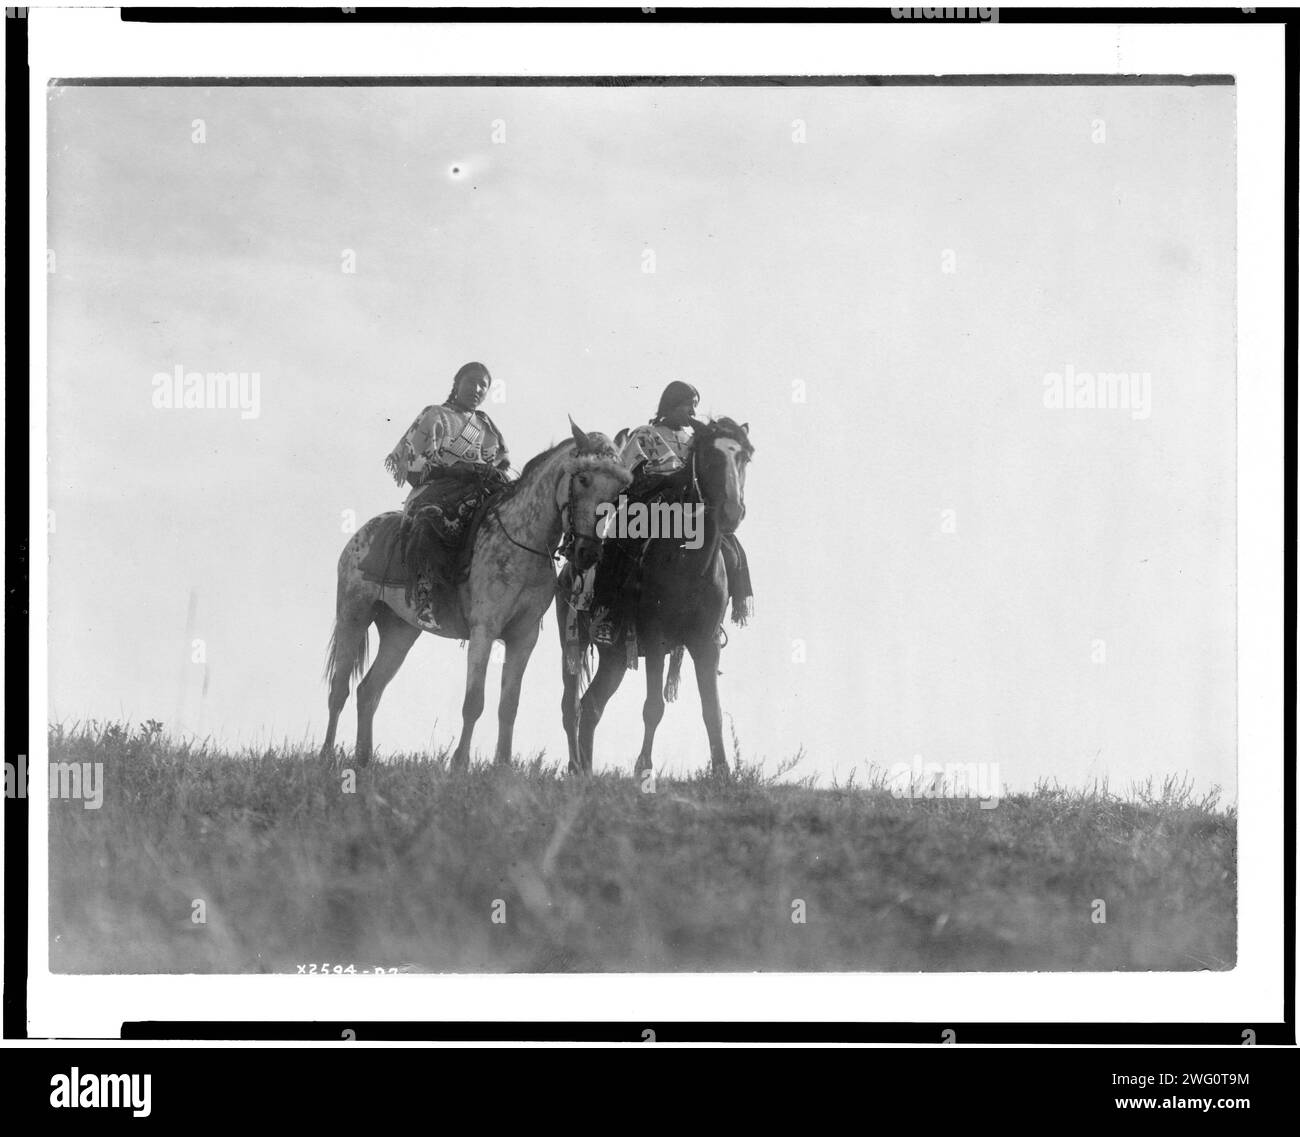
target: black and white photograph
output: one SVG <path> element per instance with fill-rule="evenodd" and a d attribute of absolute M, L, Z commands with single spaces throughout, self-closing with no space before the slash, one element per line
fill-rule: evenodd
<path fill-rule="evenodd" d="M 79 806 L 51 814 L 51 963 L 73 971 L 288 971 L 301 962 L 432 970 L 1221 969 L 1235 962 L 1233 85 L 1196 78 L 1137 84 L 371 86 L 54 86 L 50 91 L 50 744 Z"/>
<path fill-rule="evenodd" d="M 45 816 L 32 844 L 49 871 L 33 886 L 48 983 L 72 977 L 371 977 L 388 999 L 425 976 L 932 976 L 942 974 L 1244 979 L 1242 880 L 1245 778 L 1281 777 L 1278 757 L 1242 740 L 1243 656 L 1261 645 L 1240 620 L 1260 558 L 1241 542 L 1254 450 L 1243 434 L 1243 385 L 1282 382 L 1243 365 L 1241 168 L 1245 80 L 1231 68 L 1115 62 L 1110 70 L 946 65 L 869 71 L 475 67 L 493 27 L 480 25 L 464 70 L 185 69 L 54 72 L 32 95 L 42 132 L 43 384 L 32 388 L 33 514 L 43 513 L 29 761 L 6 755 L 11 780 Z M 971 43 L 1017 33 L 991 9 L 906 9 Z"/>

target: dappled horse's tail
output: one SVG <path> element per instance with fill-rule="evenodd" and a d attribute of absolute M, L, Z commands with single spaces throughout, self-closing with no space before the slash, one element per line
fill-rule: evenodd
<path fill-rule="evenodd" d="M 365 673 L 368 662 L 369 646 L 368 625 L 363 625 L 359 631 L 336 619 L 329 641 L 323 676 L 325 682 L 332 690 L 335 678 L 343 668 L 350 672 L 348 689 Z"/>
<path fill-rule="evenodd" d="M 672 650 L 669 657 L 669 667 L 663 693 L 664 700 L 668 703 L 675 702 L 679 692 L 681 666 L 683 660 L 684 648 L 679 645 Z"/>

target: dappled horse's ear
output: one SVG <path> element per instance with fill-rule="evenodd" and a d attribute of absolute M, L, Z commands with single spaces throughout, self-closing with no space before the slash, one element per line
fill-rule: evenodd
<path fill-rule="evenodd" d="M 580 450 L 590 450 L 592 445 L 589 436 L 579 428 L 570 415 L 569 418 L 573 436 L 578 445 Z"/>
<path fill-rule="evenodd" d="M 747 436 L 749 432 L 749 426 L 748 422 L 746 422 L 741 424 L 741 429 Z"/>

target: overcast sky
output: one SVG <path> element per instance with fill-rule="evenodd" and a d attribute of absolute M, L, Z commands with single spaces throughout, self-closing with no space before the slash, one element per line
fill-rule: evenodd
<path fill-rule="evenodd" d="M 49 297 L 51 719 L 154 717 L 234 745 L 322 736 L 326 716 L 321 673 L 348 510 L 360 520 L 401 504 L 382 460 L 419 409 L 443 398 L 460 364 L 481 359 L 505 388 L 488 406 L 518 465 L 578 424 L 607 432 L 648 419 L 666 382 L 684 378 L 701 389 L 701 411 L 749 421 L 755 446 L 741 536 L 750 555 L 758 615 L 723 651 L 722 701 L 746 757 L 774 763 L 804 747 L 803 772 L 843 777 L 868 762 L 995 762 L 1013 790 L 1043 779 L 1128 781 L 1182 771 L 1235 794 L 1234 105 L 1231 87 L 609 88 L 60 88 L 50 92 Z M 455 742 L 465 655 L 458 643 L 423 637 L 390 687 L 375 724 L 380 753 Z M 562 756 L 558 635 L 549 614 L 525 681 L 515 745 Z M 156 408 L 153 376 L 180 368 L 260 375 L 260 411 Z M 1150 412 L 1044 406 L 1045 376 L 1066 371 L 1150 374 Z M 660 769 L 703 768 L 708 750 L 690 668 L 655 748 Z M 643 672 L 629 675 L 597 733 L 597 767 L 630 771 L 639 744 Z M 488 757 L 495 739 L 496 668 L 476 748 Z M 191 592 L 207 664 L 195 663 L 186 625 Z M 355 737 L 350 701 L 341 737 Z"/>

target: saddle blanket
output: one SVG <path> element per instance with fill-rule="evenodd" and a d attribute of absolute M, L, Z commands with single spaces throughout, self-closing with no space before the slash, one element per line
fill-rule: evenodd
<path fill-rule="evenodd" d="M 398 548 L 398 538 L 402 517 L 399 511 L 384 516 L 376 528 L 370 547 L 360 566 L 363 577 L 367 580 L 375 583 L 405 587 L 411 580 Z"/>
<path fill-rule="evenodd" d="M 413 582 L 398 548 L 402 513 L 394 513 L 383 517 L 376 529 L 370 548 L 359 566 L 363 578 L 382 587 L 405 592 Z M 457 592 L 439 588 L 434 595 L 434 614 L 445 635 L 464 640 L 470 635 Z"/>

